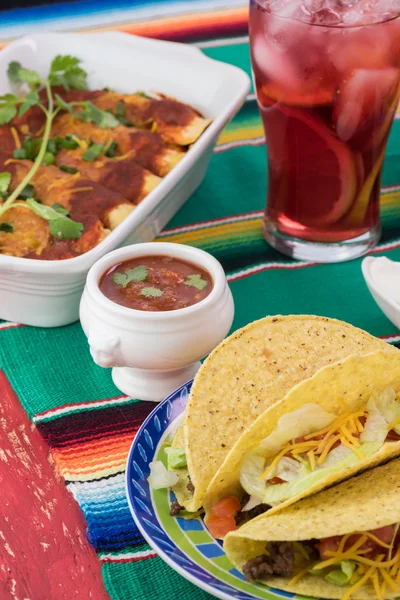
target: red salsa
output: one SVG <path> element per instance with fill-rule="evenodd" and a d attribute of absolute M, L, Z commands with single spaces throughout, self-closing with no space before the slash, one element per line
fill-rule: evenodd
<path fill-rule="evenodd" d="M 147 256 L 132 259 L 116 264 L 103 274 L 99 283 L 99 287 L 102 293 L 113 302 L 132 309 L 147 311 L 168 311 L 180 309 L 196 304 L 209 295 L 213 287 L 213 282 L 210 274 L 196 265 L 167 256 Z"/>

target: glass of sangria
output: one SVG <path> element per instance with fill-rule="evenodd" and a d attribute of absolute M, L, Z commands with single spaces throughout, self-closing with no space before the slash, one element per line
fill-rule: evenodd
<path fill-rule="evenodd" d="M 268 160 L 268 191 L 264 222 L 264 234 L 267 241 L 278 250 L 295 258 L 320 262 L 337 262 L 361 256 L 377 244 L 380 234 L 379 200 L 382 168 L 388 136 L 399 100 L 400 80 L 400 0 L 250 0 L 250 38 L 252 65 L 258 103 L 265 131 Z"/>

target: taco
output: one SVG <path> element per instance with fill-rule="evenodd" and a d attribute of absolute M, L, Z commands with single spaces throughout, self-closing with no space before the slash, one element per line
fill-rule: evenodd
<path fill-rule="evenodd" d="M 335 598 L 361 600 L 394 598 L 400 595 L 400 459 L 385 464 L 299 502 L 272 516 L 261 516 L 225 537 L 224 548 L 229 559 L 250 580 L 260 581 L 278 589 L 320 598 Z"/>
<path fill-rule="evenodd" d="M 203 498 L 207 488 L 236 442 L 247 428 L 269 407 L 281 399 L 297 384 L 315 374 L 320 368 L 352 355 L 361 355 L 387 349 L 397 355 L 398 350 L 365 332 L 341 321 L 317 316 L 301 315 L 267 317 L 256 321 L 237 331 L 221 343 L 209 356 L 196 375 L 185 413 L 184 425 L 178 432 L 172 445 L 176 452 L 171 454 L 170 470 L 174 471 L 179 480 L 174 489 L 180 504 L 190 511 L 196 511 L 203 505 Z"/>
<path fill-rule="evenodd" d="M 206 523 L 213 536 L 221 538 L 244 521 L 266 511 L 272 514 L 301 499 L 360 472 L 400 455 L 400 402 L 397 395 L 400 391 L 400 354 L 391 352 L 379 352 L 363 356 L 354 356 L 323 368 L 311 378 L 297 385 L 278 403 L 266 410 L 246 431 L 236 443 L 205 494 L 203 504 L 206 511 Z"/>

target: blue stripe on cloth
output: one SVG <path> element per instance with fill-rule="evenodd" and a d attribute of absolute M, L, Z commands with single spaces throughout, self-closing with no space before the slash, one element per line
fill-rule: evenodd
<path fill-rule="evenodd" d="M 142 21 L 171 16 L 193 13 L 201 11 L 212 11 L 227 8 L 227 2 L 223 0 L 174 0 L 105 0 L 79 0 L 72 2 L 60 2 L 50 5 L 43 5 L 27 8 L 18 8 L 1 11 L 0 34 L 0 39 L 8 39 L 36 31 L 39 24 L 42 30 L 50 29 L 57 30 L 68 30 L 88 27 L 92 28 L 136 21 Z M 245 0 L 230 0 L 229 8 L 246 5 Z"/>
<path fill-rule="evenodd" d="M 76 482 L 71 482 L 66 485 L 82 509 L 88 526 L 87 537 L 97 551 L 118 551 L 128 545 L 133 546 L 144 542 L 132 518 L 126 498 L 125 491 L 125 474 L 122 473 L 100 481 Z"/>

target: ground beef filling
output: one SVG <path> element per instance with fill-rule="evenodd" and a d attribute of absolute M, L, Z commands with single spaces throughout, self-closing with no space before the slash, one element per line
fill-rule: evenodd
<path fill-rule="evenodd" d="M 292 577 L 294 572 L 294 556 L 293 545 L 289 542 L 268 542 L 266 548 L 268 554 L 264 554 L 249 560 L 243 567 L 243 573 L 248 581 L 265 579 L 274 575 L 286 577 Z"/>
<path fill-rule="evenodd" d="M 188 476 L 188 481 L 187 486 L 186 486 L 188 491 L 193 494 L 195 490 L 195 488 L 191 480 L 190 476 Z"/>
<path fill-rule="evenodd" d="M 245 494 L 241 502 L 241 509 L 235 516 L 235 520 L 237 528 L 238 527 L 265 512 L 271 508 L 268 504 L 261 504 L 257 506 L 252 509 L 245 511 L 243 511 L 243 507 L 247 504 L 250 498 L 249 494 Z"/>
<path fill-rule="evenodd" d="M 248 511 L 240 511 L 235 517 L 236 525 L 238 527 L 249 521 L 254 518 L 262 514 L 271 508 L 268 504 L 261 504 Z"/>
<path fill-rule="evenodd" d="M 174 517 L 175 516 L 179 515 L 180 511 L 183 510 L 184 507 L 181 506 L 178 501 L 174 501 L 171 503 L 170 510 L 170 515 Z"/>

